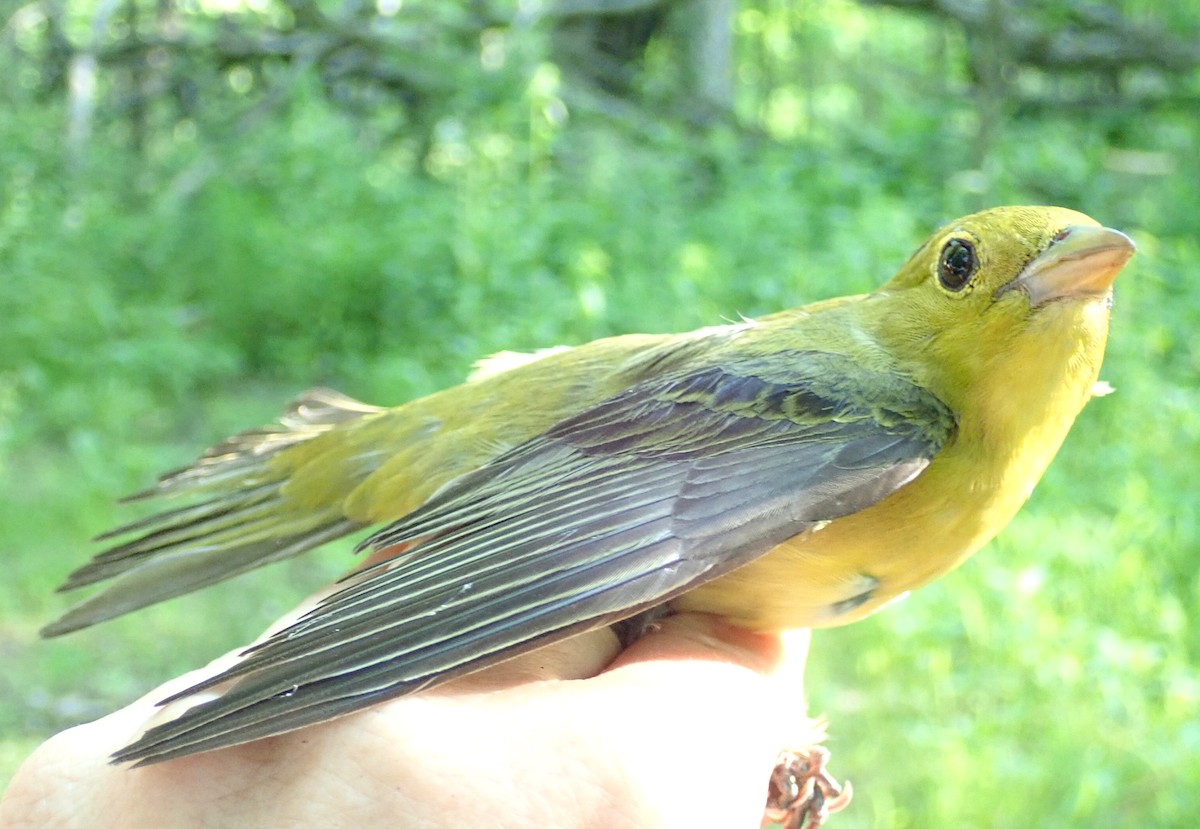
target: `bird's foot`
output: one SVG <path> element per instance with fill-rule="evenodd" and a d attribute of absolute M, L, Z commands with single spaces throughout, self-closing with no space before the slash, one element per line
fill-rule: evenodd
<path fill-rule="evenodd" d="M 824 824 L 829 814 L 839 811 L 849 804 L 852 797 L 852 787 L 849 780 L 841 787 L 825 769 L 830 756 L 829 751 L 820 745 L 805 749 L 786 749 L 780 752 L 770 779 L 768 795 L 761 826 L 778 824 L 784 829 L 816 829 Z"/>

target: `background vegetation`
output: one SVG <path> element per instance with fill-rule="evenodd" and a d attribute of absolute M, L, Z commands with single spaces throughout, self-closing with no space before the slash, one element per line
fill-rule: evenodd
<path fill-rule="evenodd" d="M 959 214 L 997 203 L 1054 203 L 1079 209 L 1134 236 L 1141 251 L 1120 280 L 1105 377 L 1118 393 L 1091 403 L 1027 507 L 1000 538 L 957 572 L 869 621 L 816 635 L 807 682 L 812 709 L 830 718 L 837 773 L 853 778 L 859 795 L 838 826 L 1194 826 L 1200 800 L 1200 250 L 1200 10 L 1188 2 L 1039 6 L 1008 0 L 931 0 L 862 4 L 833 0 L 584 1 L 513 5 L 500 2 L 208 0 L 0 0 L 0 364 L 0 531 L 6 560 L 0 592 L 0 782 L 45 735 L 116 708 L 163 680 L 240 644 L 347 563 L 348 544 L 51 643 L 35 632 L 69 602 L 51 591 L 89 553 L 84 539 L 137 512 L 112 503 L 231 432 L 270 420 L 293 393 L 323 383 L 375 403 L 394 404 L 458 381 L 479 356 L 628 332 L 683 330 L 870 288 L 888 276 L 932 227 Z"/>

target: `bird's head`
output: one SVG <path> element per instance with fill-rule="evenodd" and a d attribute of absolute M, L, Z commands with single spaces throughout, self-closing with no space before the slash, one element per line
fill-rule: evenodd
<path fill-rule="evenodd" d="M 1076 374 L 1090 388 L 1098 370 L 1106 338 L 1112 282 L 1136 248 L 1123 233 L 1103 227 L 1082 213 L 1055 207 L 1000 207 L 962 218 L 933 233 L 890 281 L 877 291 L 881 327 L 889 344 L 911 363 L 925 367 L 920 379 L 952 405 L 981 385 L 1016 388 L 1023 384 L 1051 388 Z"/>
<path fill-rule="evenodd" d="M 1052 301 L 1107 297 L 1113 279 L 1136 249 L 1125 234 L 1103 227 L 1082 213 L 1055 207 L 1000 207 L 958 219 L 931 235 L 880 292 L 891 293 L 913 289 L 934 316 L 961 318 L 966 307 L 979 314 L 994 308 L 1019 308 L 1007 294 L 1014 291 L 1025 296 L 1027 308 L 1036 309 Z"/>

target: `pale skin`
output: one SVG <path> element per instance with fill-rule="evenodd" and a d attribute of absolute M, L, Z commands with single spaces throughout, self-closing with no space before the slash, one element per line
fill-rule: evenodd
<path fill-rule="evenodd" d="M 787 639 L 748 633 L 704 614 L 687 613 L 666 620 L 623 653 L 609 630 L 595 631 L 433 689 L 300 731 L 140 769 L 114 768 L 105 761 L 154 712 L 155 701 L 230 664 L 231 654 L 198 671 L 167 683 L 121 711 L 56 735 L 23 764 L 0 803 L 0 829 L 257 827 L 307 827 L 370 829 L 377 827 L 465 827 L 596 829 L 615 827 L 757 827 L 762 816 L 767 780 L 780 747 L 813 743 L 812 723 L 804 718 L 799 678 L 807 648 L 807 632 Z"/>

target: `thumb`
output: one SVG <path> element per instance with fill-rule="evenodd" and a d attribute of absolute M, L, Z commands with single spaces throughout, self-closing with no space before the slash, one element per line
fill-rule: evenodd
<path fill-rule="evenodd" d="M 586 710 L 596 730 L 640 792 L 630 802 L 641 802 L 664 826 L 757 826 L 762 817 L 769 777 L 780 748 L 810 745 L 819 740 L 819 729 L 806 717 L 800 680 L 808 640 L 807 631 L 786 638 L 747 632 L 705 614 L 681 614 L 663 621 L 620 655 L 606 671 L 585 683 L 596 696 Z"/>

